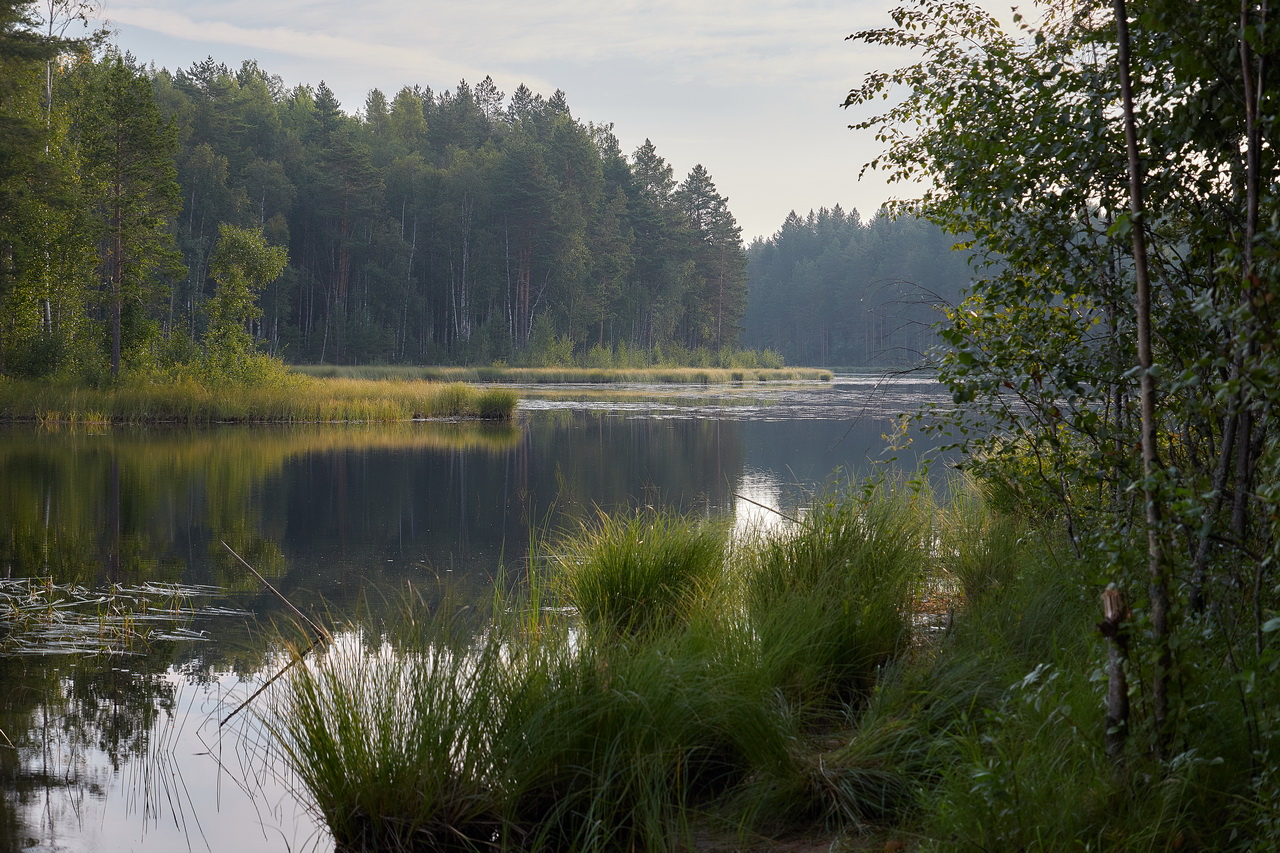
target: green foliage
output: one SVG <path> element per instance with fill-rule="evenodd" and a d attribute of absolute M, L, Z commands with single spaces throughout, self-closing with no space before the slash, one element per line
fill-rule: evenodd
<path fill-rule="evenodd" d="M 673 181 L 660 195 L 646 195 L 635 179 L 640 160 L 627 161 L 609 128 L 573 118 L 562 96 L 546 100 L 523 87 L 509 99 L 490 82 L 439 92 L 408 86 L 391 98 L 372 92 L 364 117 L 347 116 L 329 88 L 301 86 L 289 91 L 252 62 L 237 71 L 209 61 L 154 80 L 170 112 L 183 127 L 184 147 L 179 157 L 181 181 L 193 208 L 180 226 L 180 239 L 193 274 L 182 285 L 185 303 L 199 308 L 216 222 L 273 230 L 272 242 L 289 247 L 291 272 L 264 293 L 263 336 L 297 360 L 342 363 L 479 363 L 498 358 L 539 365 L 569 364 L 565 341 L 646 347 L 680 337 L 689 346 L 736 343 L 745 292 L 744 260 L 736 225 L 704 168 L 690 187 L 701 207 L 684 205 Z M 651 145 L 642 156 L 661 164 Z M 636 263 L 642 250 L 653 260 Z"/>
<path fill-rule="evenodd" d="M 111 337 L 109 350 L 112 377 L 118 376 L 123 365 L 132 363 L 144 367 L 154 364 L 153 348 L 158 335 L 158 310 L 170 280 L 184 271 L 171 228 L 182 203 L 173 159 L 178 146 L 178 127 L 162 118 L 148 77 L 127 58 L 109 50 L 100 62 L 84 61 L 74 66 L 72 83 L 80 104 L 71 130 L 82 158 L 82 181 L 89 215 L 96 219 L 99 261 L 103 272 L 102 290 Z"/>
<path fill-rule="evenodd" d="M 255 383 L 263 381 L 264 366 L 269 362 L 254 352 L 255 342 L 246 325 L 261 316 L 257 297 L 266 286 L 281 276 L 287 264 L 287 253 L 283 248 L 268 246 L 261 234 L 226 224 L 220 226 L 218 243 L 209 263 L 210 274 L 217 283 L 215 294 L 206 304 L 208 323 L 204 341 L 205 371 L 212 380 Z"/>
<path fill-rule="evenodd" d="M 443 92 L 408 86 L 391 98 L 371 94 L 367 116 L 349 116 L 326 85 L 289 88 L 250 60 L 235 71 L 210 59 L 174 73 L 149 71 L 129 56 L 41 38 L 19 3 L 0 13 L 0 89 L 0 242 L 7 262 L 0 274 L 0 373 L 34 376 L 115 377 L 130 370 L 164 370 L 193 341 L 205 347 L 205 373 L 227 378 L 240 367 L 239 354 L 259 351 L 318 363 L 482 363 L 497 359 L 537 365 L 569 365 L 577 345 L 644 352 L 672 342 L 690 349 L 736 347 L 747 287 L 740 231 L 706 169 L 698 165 L 684 182 L 649 186 L 638 176 L 671 172 L 650 142 L 629 159 L 608 127 L 574 119 L 562 94 L 547 100 L 523 87 L 509 99 L 490 81 Z M 247 232 L 288 253 L 283 269 L 248 271 L 244 253 L 229 266 L 225 242 Z M 57 48 L 74 48 L 63 63 L 45 66 Z"/>
<path fill-rule="evenodd" d="M 846 98 L 858 129 L 872 130 L 887 148 L 869 167 L 928 186 L 919 199 L 900 205 L 967 239 L 978 261 L 969 298 L 949 312 L 936 364 L 956 403 L 935 413 L 969 454 L 967 465 L 993 485 L 996 502 L 1053 517 L 1065 528 L 1074 550 L 1105 554 L 1104 561 L 1062 596 L 1087 597 L 1112 582 L 1134 610 L 1128 635 L 1135 733 L 1141 742 L 1171 756 L 1177 738 L 1226 677 L 1254 680 L 1262 671 L 1266 614 L 1277 609 L 1273 411 L 1277 400 L 1273 304 L 1280 244 L 1276 208 L 1280 162 L 1265 144 L 1276 124 L 1276 34 L 1265 26 L 1266 4 L 1153 0 L 1108 5 L 1046 4 L 1006 28 L 977 3 L 916 0 L 892 11 L 893 25 L 852 35 L 863 44 L 912 52 L 903 68 L 870 74 Z M 1117 14 L 1127 23 L 1143 194 L 1151 201 L 1139 216 L 1130 212 L 1131 184 L 1121 98 Z M 1152 369 L 1138 369 L 1135 235 L 1144 238 L 1151 281 Z M 1239 695 L 1238 709 L 1255 750 L 1273 713 Z M 982 554 L 965 579 L 979 597 L 1005 582 Z M 1151 474 L 1143 473 L 1138 447 L 1154 453 Z M 999 844 L 1039 844 L 1031 835 L 1010 836 Z M 1228 610 L 1230 627 L 1208 625 Z M 1180 770 L 1164 767 L 1173 790 Z"/>
<path fill-rule="evenodd" d="M 574 364 L 574 342 L 566 335 L 557 335 L 549 318 L 544 315 L 537 319 L 534 323 L 529 343 L 528 366 L 537 367 L 568 367 Z"/>

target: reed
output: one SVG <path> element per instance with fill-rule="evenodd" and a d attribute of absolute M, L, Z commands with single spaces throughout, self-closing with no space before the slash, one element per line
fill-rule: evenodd
<path fill-rule="evenodd" d="M 260 385 L 210 384 L 186 377 L 162 382 L 134 379 L 104 389 L 10 380 L 0 382 L 0 420 L 30 421 L 45 425 L 56 423 L 269 423 L 388 422 L 424 418 L 510 419 L 517 403 L 517 394 L 509 389 L 481 389 L 457 383 L 339 379 L 324 380 L 294 375 L 283 382 Z"/>
<path fill-rule="evenodd" d="M 834 374 L 829 370 L 814 368 L 631 367 L 625 368 L 557 367 L 521 367 L 487 366 L 483 367 L 298 365 L 290 368 L 300 374 L 318 378 L 345 378 L 379 380 L 528 384 L 607 384 L 630 383 L 653 384 L 728 384 L 745 382 L 830 381 Z"/>

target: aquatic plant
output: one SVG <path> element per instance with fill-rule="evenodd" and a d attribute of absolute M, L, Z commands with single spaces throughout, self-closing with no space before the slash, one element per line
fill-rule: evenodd
<path fill-rule="evenodd" d="M 211 586 L 150 582 L 129 586 L 116 584 L 98 587 L 56 582 L 51 578 L 4 578 L 0 580 L 0 655 L 97 654 L 129 654 L 144 650 L 152 643 L 167 640 L 200 640 L 203 635 L 191 625 L 197 617 L 242 615 L 246 612 L 208 603 L 221 591 Z"/>

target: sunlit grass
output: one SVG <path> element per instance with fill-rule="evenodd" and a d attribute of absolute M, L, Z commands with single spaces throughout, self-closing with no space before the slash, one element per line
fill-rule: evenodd
<path fill-rule="evenodd" d="M 49 424 L 58 423 L 295 423 L 318 422 L 389 422 L 423 418 L 471 418 L 495 420 L 510 418 L 518 399 L 514 391 L 498 388 L 477 388 L 459 383 L 327 379 L 293 376 L 282 382 L 259 385 L 210 384 L 188 378 L 162 382 L 126 379 L 118 386 L 100 389 L 52 383 L 0 381 L 0 418 Z"/>
<path fill-rule="evenodd" d="M 551 581 L 563 599 L 593 628 L 635 634 L 684 623 L 722 579 L 726 546 L 725 531 L 716 526 L 652 510 L 644 510 L 631 515 L 601 515 L 554 547 L 556 570 Z"/>

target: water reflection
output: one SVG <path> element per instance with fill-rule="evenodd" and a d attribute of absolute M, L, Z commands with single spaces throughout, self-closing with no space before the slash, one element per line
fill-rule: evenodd
<path fill-rule="evenodd" d="M 530 402 L 516 425 L 425 424 L 177 430 L 41 431 L 9 428 L 0 431 L 0 578 L 37 578 L 80 593 L 80 614 L 93 618 L 93 592 L 216 587 L 219 599 L 190 606 L 137 646 L 103 643 L 92 653 L 0 658 L 0 725 L 14 747 L 0 746 L 0 775 L 7 794 L 0 812 L 0 850 L 293 850 L 329 844 L 276 776 L 270 752 L 246 721 L 219 731 L 216 723 L 275 669 L 281 654 L 264 625 L 283 618 L 278 601 L 220 545 L 225 540 L 294 603 L 323 619 L 398 596 L 408 582 L 429 590 L 438 576 L 482 588 L 501 568 L 522 569 L 532 537 L 556 532 L 597 511 L 648 504 L 710 514 L 732 511 L 738 529 L 769 528 L 799 515 L 834 469 L 863 472 L 879 452 L 891 413 L 914 406 L 927 386 L 889 396 L 860 379 L 833 387 L 652 389 L 652 401 Z M 12 608 L 0 612 L 0 629 L 17 630 Z M 45 651 L 57 651 L 55 630 Z"/>

